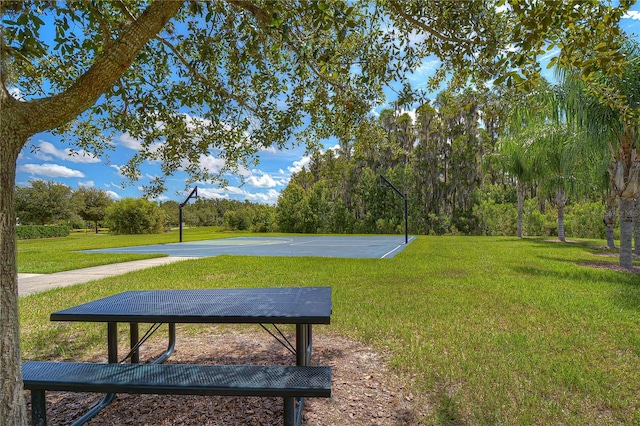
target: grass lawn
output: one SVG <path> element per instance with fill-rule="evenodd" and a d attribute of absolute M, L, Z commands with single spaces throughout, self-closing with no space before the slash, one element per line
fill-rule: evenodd
<path fill-rule="evenodd" d="M 64 358 L 77 359 L 106 345 L 106 327 L 94 324 L 50 323 L 47 316 L 53 311 L 129 289 L 275 286 L 332 286 L 334 307 L 331 326 L 316 326 L 316 333 L 338 333 L 364 342 L 391 354 L 390 363 L 410 384 L 412 392 L 426 403 L 424 425 L 462 424 L 475 425 L 558 424 L 575 425 L 640 424 L 640 276 L 585 266 L 588 262 L 617 262 L 617 258 L 600 256 L 593 241 L 563 244 L 536 239 L 477 237 L 422 237 L 418 238 L 393 259 L 348 259 L 222 256 L 181 262 L 22 298 L 20 302 L 23 353 L 25 359 Z M 63 257 L 75 259 L 87 255 L 73 253 L 73 248 L 96 248 L 112 237 L 111 246 L 131 244 L 131 237 L 98 236 L 70 241 Z M 46 241 L 19 243 L 19 265 L 25 257 L 25 251 L 56 244 Z M 145 235 L 143 243 L 153 243 Z M 106 260 L 114 255 L 102 254 Z"/>
<path fill-rule="evenodd" d="M 82 250 L 180 242 L 178 230 L 163 234 L 143 235 L 125 235 L 117 236 L 103 233 L 97 234 L 92 232 L 84 233 L 73 233 L 64 238 L 22 240 L 18 241 L 18 272 L 23 273 L 50 273 L 135 260 L 165 256 L 160 254 L 129 254 L 107 253 L 77 253 Z M 191 241 L 255 235 L 247 233 L 235 232 L 215 232 L 214 228 L 202 228 L 183 229 L 183 241 Z M 274 236 L 283 234 L 259 234 L 267 236 Z"/>

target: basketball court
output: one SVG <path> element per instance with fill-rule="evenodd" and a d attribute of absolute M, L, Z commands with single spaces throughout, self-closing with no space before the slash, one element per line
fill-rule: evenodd
<path fill-rule="evenodd" d="M 391 258 L 404 249 L 416 237 L 411 237 L 406 245 L 404 236 L 306 236 L 302 237 L 243 237 L 187 242 L 90 250 L 85 252 L 135 253 L 140 254 L 165 254 L 169 256 L 184 257 L 212 257 L 226 254 L 231 255 L 262 256 L 281 256 L 298 257 L 303 256 L 349 258 Z"/>

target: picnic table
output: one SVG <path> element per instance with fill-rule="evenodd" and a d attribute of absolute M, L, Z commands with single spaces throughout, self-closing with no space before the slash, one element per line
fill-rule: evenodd
<path fill-rule="evenodd" d="M 263 367 L 257 371 L 255 367 L 221 366 L 214 370 L 210 366 L 204 367 L 181 368 L 182 376 L 172 370 L 170 374 L 153 370 L 153 366 L 140 366 L 150 371 L 144 374 L 165 375 L 153 383 L 156 390 L 160 384 L 166 387 L 165 392 L 152 392 L 147 383 L 139 383 L 134 387 L 129 378 L 120 383 L 99 383 L 86 378 L 104 374 L 103 368 L 90 365 L 72 366 L 60 365 L 60 377 L 53 379 L 49 376 L 24 383 L 36 389 L 58 390 L 66 384 L 64 377 L 69 377 L 69 368 L 82 371 L 81 386 L 75 383 L 74 388 L 83 387 L 94 392 L 104 389 L 110 390 L 104 400 L 74 424 L 87 422 L 114 399 L 114 389 L 125 388 L 123 392 L 140 393 L 178 393 L 231 395 L 241 394 L 244 388 L 248 395 L 283 396 L 285 405 L 285 424 L 300 424 L 305 398 L 291 395 L 330 396 L 330 367 L 311 367 L 312 343 L 312 325 L 317 324 L 329 324 L 332 310 L 331 287 L 284 287 L 280 288 L 254 288 L 128 291 L 52 313 L 50 317 L 51 321 L 101 322 L 107 325 L 108 364 L 120 364 L 128 358 L 131 366 L 139 363 L 140 347 L 149 334 L 139 337 L 139 323 L 168 324 L 168 349 L 153 362 L 157 365 L 169 358 L 176 346 L 176 323 L 214 323 L 259 324 L 296 355 L 296 367 L 286 369 L 281 366 Z M 119 359 L 118 323 L 129 324 L 130 348 L 125 357 Z M 277 326 L 283 324 L 296 324 L 295 342 L 291 343 Z M 205 387 L 201 382 L 203 376 L 213 375 L 215 383 Z M 36 362 L 24 362 L 27 372 L 36 371 Z M 171 383 L 172 373 L 180 383 Z M 328 395 L 326 384 L 320 384 L 329 377 Z M 271 331 L 265 324 L 272 326 L 277 332 Z M 231 374 L 233 384 L 228 381 Z M 187 392 L 190 384 L 194 388 Z M 177 367 L 173 365 L 158 368 Z M 131 374 L 129 370 L 122 374 Z M 276 379 L 264 379 L 268 376 Z M 260 377 L 256 386 L 256 377 Z"/>

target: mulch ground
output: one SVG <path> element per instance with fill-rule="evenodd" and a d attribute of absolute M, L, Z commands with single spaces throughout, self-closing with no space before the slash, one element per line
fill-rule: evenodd
<path fill-rule="evenodd" d="M 304 425 L 312 426 L 349 425 L 418 425 L 420 416 L 417 398 L 408 391 L 402 380 L 389 370 L 385 355 L 359 343 L 339 336 L 321 334 L 314 336 L 312 364 L 333 366 L 332 398 L 310 398 L 306 400 L 304 412 Z M 119 394 L 115 401 L 87 424 L 92 426 L 103 425 L 130 425 L 159 426 L 191 425 L 204 426 L 269 426 L 283 425 L 283 403 L 281 398 L 177 396 L 165 395 L 137 395 Z M 295 357 L 265 332 L 226 331 L 183 336 L 178 332 L 176 351 L 167 362 L 207 364 L 295 364 Z M 101 395 L 63 392 L 47 392 L 48 425 L 68 425 L 101 399 Z M 142 347 L 141 358 L 143 363 L 145 354 L 160 354 L 165 348 L 163 338 L 156 338 Z M 106 355 L 97 354 L 85 361 L 106 362 Z M 24 393 L 29 402 L 29 391 Z"/>

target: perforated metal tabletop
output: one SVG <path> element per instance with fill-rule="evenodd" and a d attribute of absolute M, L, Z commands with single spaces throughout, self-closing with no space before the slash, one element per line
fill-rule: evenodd
<path fill-rule="evenodd" d="M 332 308 L 330 287 L 289 287 L 283 288 L 204 289 L 200 290 L 172 290 L 128 291 L 56 312 L 52 313 L 50 319 L 54 321 L 125 322 L 168 323 L 254 323 L 305 324 L 329 324 Z"/>

